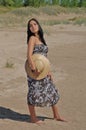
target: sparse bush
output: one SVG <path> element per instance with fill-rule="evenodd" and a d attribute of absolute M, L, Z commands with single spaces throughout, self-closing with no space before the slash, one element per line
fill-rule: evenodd
<path fill-rule="evenodd" d="M 12 63 L 13 62 L 7 61 L 5 65 L 6 68 L 13 68 L 14 66 L 14 64 Z"/>

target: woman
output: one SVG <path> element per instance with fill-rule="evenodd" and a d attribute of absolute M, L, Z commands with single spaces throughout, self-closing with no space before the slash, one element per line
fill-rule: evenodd
<path fill-rule="evenodd" d="M 56 90 L 52 80 L 52 75 L 49 73 L 45 78 L 38 80 L 36 80 L 28 76 L 27 75 L 28 85 L 29 90 L 28 91 L 27 98 L 28 106 L 31 117 L 31 121 L 32 123 L 36 123 L 39 124 L 43 122 L 43 121 L 38 119 L 36 116 L 35 110 L 35 106 L 41 106 L 39 107 L 47 106 L 51 106 L 52 108 L 54 119 L 58 120 L 59 121 L 63 121 L 65 120 L 61 118 L 58 112 L 58 110 L 56 104 L 57 103 L 59 99 L 59 95 L 57 90 Z M 41 55 L 47 56 L 48 49 L 47 45 L 43 36 L 43 31 L 39 23 L 36 19 L 33 18 L 29 20 L 27 28 L 27 59 L 29 63 L 29 65 L 32 71 L 35 75 L 39 75 L 40 72 L 37 70 L 32 58 L 32 55 L 36 53 L 43 54 Z M 42 99 L 41 101 L 39 100 Z"/>

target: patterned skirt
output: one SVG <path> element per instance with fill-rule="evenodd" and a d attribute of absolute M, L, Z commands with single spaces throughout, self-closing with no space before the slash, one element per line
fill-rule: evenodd
<path fill-rule="evenodd" d="M 27 101 L 28 104 L 31 105 L 42 107 L 47 106 L 51 106 L 55 105 L 58 101 L 60 96 L 59 95 L 58 91 L 55 87 L 55 86 L 50 78 L 51 77 L 46 76 L 48 77 L 46 77 L 43 79 L 39 80 L 35 80 L 29 77 L 27 77 L 28 84 L 28 88 Z"/>

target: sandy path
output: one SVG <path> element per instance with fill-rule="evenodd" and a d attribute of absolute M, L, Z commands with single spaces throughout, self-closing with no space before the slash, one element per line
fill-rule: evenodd
<path fill-rule="evenodd" d="M 56 86 L 59 90 L 61 97 L 59 102 L 58 105 L 61 115 L 69 120 L 69 121 L 70 122 L 66 123 L 59 122 L 52 120 L 52 113 L 50 108 L 36 108 L 37 114 L 40 118 L 44 118 L 45 120 L 45 125 L 38 126 L 38 125 L 30 123 L 30 119 L 27 107 L 26 101 L 27 89 L 27 85 L 26 76 L 24 68 L 24 64 L 26 57 L 26 30 L 25 28 L 15 29 L 6 29 L 0 30 L 0 85 L 0 124 L 1 130 L 29 130 L 27 129 L 34 130 L 32 129 L 41 130 L 39 129 L 52 130 L 85 130 L 86 128 L 86 100 L 85 102 L 86 96 L 86 87 L 85 89 L 86 84 L 85 80 L 86 74 L 86 27 L 84 26 L 63 25 L 59 25 L 57 26 L 53 26 L 51 34 L 45 36 L 49 47 L 49 51 L 48 56 L 51 62 L 54 79 Z M 11 68 L 6 68 L 5 66 L 8 60 L 9 63 L 13 63 L 13 67 Z"/>

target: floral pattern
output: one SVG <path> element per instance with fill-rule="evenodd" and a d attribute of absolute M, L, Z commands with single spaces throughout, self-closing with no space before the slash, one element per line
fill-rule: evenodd
<path fill-rule="evenodd" d="M 48 46 L 47 46 L 43 44 L 39 44 L 35 45 L 33 52 L 33 54 L 36 53 L 43 54 L 43 55 L 47 56 L 48 50 Z"/>
<path fill-rule="evenodd" d="M 53 82 L 50 78 L 51 77 L 47 76 L 46 77 L 40 80 L 36 80 L 31 78 L 32 77 L 27 77 L 28 85 L 28 90 L 27 99 L 27 103 L 31 105 L 43 107 L 46 106 L 51 106 L 57 103 L 59 99 L 60 96 L 59 95 L 58 91 L 55 87 L 54 83 Z M 43 44 L 39 45 L 36 45 L 34 48 L 33 53 L 40 53 L 46 56 L 47 56 L 48 48 L 48 47 Z"/>

